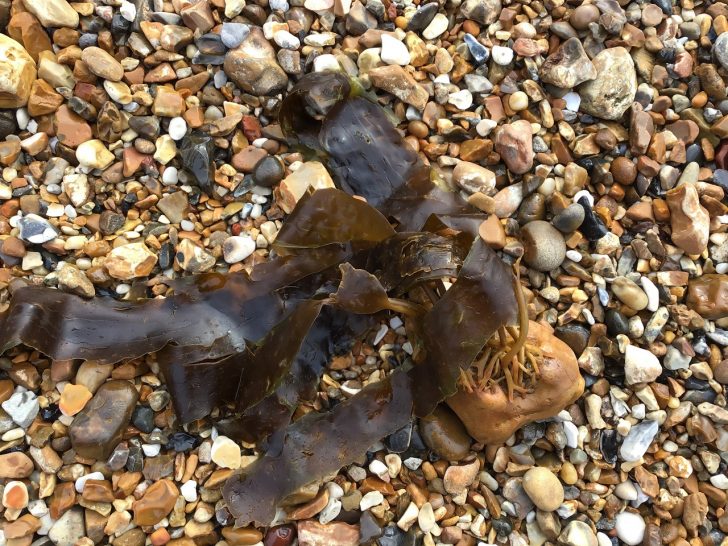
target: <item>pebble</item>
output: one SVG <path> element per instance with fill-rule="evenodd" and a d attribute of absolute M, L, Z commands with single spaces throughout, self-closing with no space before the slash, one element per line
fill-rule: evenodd
<path fill-rule="evenodd" d="M 511 48 L 500 46 L 494 46 L 491 50 L 491 56 L 494 62 L 502 66 L 506 66 L 510 64 L 513 60 L 514 56 L 514 52 Z"/>
<path fill-rule="evenodd" d="M 28 214 L 18 220 L 19 236 L 22 239 L 33 244 L 42 244 L 51 241 L 57 237 L 58 233 L 54 227 L 46 220 L 35 214 Z"/>
<path fill-rule="evenodd" d="M 635 546 L 642 544 L 645 533 L 646 524 L 643 518 L 638 514 L 631 512 L 625 511 L 618 514 L 615 519 L 615 529 L 620 540 L 629 546 Z"/>
<path fill-rule="evenodd" d="M 533 164 L 534 154 L 533 150 L 531 124 L 524 120 L 519 120 L 509 124 L 505 124 L 499 127 L 495 140 L 495 148 L 510 171 L 516 174 L 523 174 L 531 170 Z"/>
<path fill-rule="evenodd" d="M 566 251 L 566 245 L 561 233 L 546 221 L 538 220 L 527 223 L 521 230 L 521 236 L 524 246 L 524 261 L 531 267 L 539 271 L 550 271 L 559 267 L 564 262 Z"/>
<path fill-rule="evenodd" d="M 523 477 L 523 488 L 535 505 L 541 510 L 548 512 L 556 510 L 564 501 L 564 489 L 559 479 L 552 472 L 545 468 L 541 467 L 533 467 L 526 472 Z"/>
<path fill-rule="evenodd" d="M 621 276 L 614 279 L 612 285 L 612 292 L 625 304 L 637 311 L 647 308 L 649 301 L 647 294 L 633 281 L 625 277 Z"/>
<path fill-rule="evenodd" d="M 649 351 L 632 345 L 628 345 L 625 351 L 625 379 L 627 384 L 631 385 L 639 383 L 648 383 L 657 379 L 662 372 L 662 367 L 657 357 Z"/>
<path fill-rule="evenodd" d="M 581 99 L 580 110 L 599 118 L 610 120 L 618 120 L 631 105 L 637 92 L 637 83 L 634 63 L 628 51 L 622 47 L 613 47 L 601 51 L 592 60 L 596 75 L 595 79 L 583 83 L 577 88 Z"/>
<path fill-rule="evenodd" d="M 223 254 L 225 262 L 231 264 L 241 262 L 250 256 L 256 250 L 256 244 L 253 239 L 247 236 L 233 236 L 226 239 L 223 244 Z"/>
<path fill-rule="evenodd" d="M 226 436 L 218 436 L 214 441 L 212 445 L 211 457 L 214 463 L 223 468 L 238 469 L 241 464 L 241 450 L 238 444 Z"/>
<path fill-rule="evenodd" d="M 385 33 L 381 38 L 381 48 L 380 57 L 383 63 L 404 66 L 410 64 L 411 59 L 410 54 L 405 44 L 393 36 Z"/>
<path fill-rule="evenodd" d="M 629 462 L 634 462 L 639 461 L 646 452 L 658 432 L 659 428 L 657 421 L 651 420 L 646 420 L 631 427 L 620 448 L 619 453 L 622 460 Z"/>
<path fill-rule="evenodd" d="M 0 405 L 20 428 L 26 429 L 30 426 L 40 410 L 38 398 L 32 391 L 23 391 L 21 392 L 16 392 Z"/>
<path fill-rule="evenodd" d="M 128 381 L 120 380 L 112 380 L 104 383 L 99 387 L 94 396 L 75 417 L 69 429 L 68 434 L 73 447 L 79 455 L 101 460 L 105 460 L 111 453 L 121 439 L 123 432 L 130 421 L 132 413 L 138 397 L 137 391 Z"/>

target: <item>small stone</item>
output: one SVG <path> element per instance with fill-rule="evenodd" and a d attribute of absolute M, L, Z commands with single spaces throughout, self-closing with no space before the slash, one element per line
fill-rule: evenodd
<path fill-rule="evenodd" d="M 653 381 L 659 377 L 662 372 L 662 368 L 658 359 L 655 355 L 648 351 L 632 345 L 628 345 L 625 352 L 625 378 L 627 385 L 631 385 L 639 383 L 648 383 Z"/>
<path fill-rule="evenodd" d="M 138 393 L 132 384 L 123 380 L 113 380 L 106 382 L 99 388 L 94 396 L 81 412 L 76 415 L 69 429 L 68 433 L 73 447 L 79 455 L 100 460 L 105 460 L 120 441 L 125 428 L 129 424 L 134 407 L 138 398 Z"/>
<path fill-rule="evenodd" d="M 705 274 L 700 277 L 689 281 L 686 303 L 688 307 L 703 317 L 708 319 L 715 320 L 723 318 L 728 315 L 728 274 Z"/>
<path fill-rule="evenodd" d="M 475 163 L 464 161 L 460 161 L 453 170 L 453 182 L 470 193 L 480 192 L 486 195 L 493 195 L 495 188 L 495 181 L 496 177 L 494 172 Z"/>
<path fill-rule="evenodd" d="M 248 35 L 235 49 L 231 49 L 225 56 L 224 67 L 225 72 L 243 91 L 257 95 L 271 95 L 283 91 L 288 83 L 288 77 L 276 60 L 276 54 L 273 47 L 264 36 L 262 29 L 250 26 Z"/>
<path fill-rule="evenodd" d="M 524 246 L 524 260 L 531 267 L 540 271 L 550 271 L 555 269 L 563 263 L 566 253 L 566 245 L 563 237 L 559 231 L 546 221 L 537 220 L 528 223 L 521 230 L 521 236 Z"/>
<path fill-rule="evenodd" d="M 470 451 L 471 440 L 464 427 L 451 410 L 444 406 L 438 406 L 431 414 L 419 420 L 419 428 L 422 438 L 426 445 L 440 457 L 449 461 L 458 461 L 464 458 Z"/>
<path fill-rule="evenodd" d="M 45 219 L 35 214 L 27 214 L 18 221 L 19 233 L 19 238 L 32 244 L 43 244 L 56 238 L 58 234 L 54 227 Z"/>
<path fill-rule="evenodd" d="M 443 479 L 443 486 L 446 491 L 453 495 L 457 495 L 461 493 L 471 485 L 475 479 L 480 469 L 480 462 L 476 459 L 468 463 L 461 465 L 451 465 L 445 472 Z"/>
<path fill-rule="evenodd" d="M 233 236 L 226 239 L 223 244 L 223 255 L 225 262 L 231 264 L 241 262 L 250 256 L 256 250 L 256 243 L 251 237 L 245 236 Z"/>
<path fill-rule="evenodd" d="M 187 194 L 182 191 L 174 191 L 163 196 L 157 203 L 157 208 L 174 224 L 179 224 L 185 217 L 185 213 L 189 206 Z"/>
<path fill-rule="evenodd" d="M 174 507 L 179 495 L 179 491 L 175 484 L 169 479 L 164 479 L 154 483 L 147 489 L 142 498 L 135 502 L 132 508 L 134 512 L 134 523 L 141 526 L 148 526 L 157 524 L 171 512 Z"/>
<path fill-rule="evenodd" d="M 501 0 L 465 0 L 460 7 L 460 11 L 464 18 L 472 20 L 483 25 L 489 25 L 495 22 L 500 15 L 502 8 Z"/>
<path fill-rule="evenodd" d="M 219 436 L 213 441 L 211 454 L 213 462 L 222 468 L 239 469 L 241 464 L 241 452 L 240 447 L 236 442 L 225 436 Z"/>
<path fill-rule="evenodd" d="M 564 492 L 563 487 L 559 479 L 549 470 L 543 467 L 533 467 L 526 472 L 523 477 L 523 487 L 529 497 L 538 508 L 544 511 L 548 512 L 556 510 L 564 501 Z"/>
<path fill-rule="evenodd" d="M 202 247 L 188 239 L 183 239 L 177 246 L 175 256 L 176 263 L 184 270 L 193 274 L 197 274 L 208 271 L 214 267 L 215 263 L 215 258 L 210 254 L 205 251 Z"/>
<path fill-rule="evenodd" d="M 646 525 L 644 519 L 638 514 L 631 512 L 625 511 L 618 514 L 615 519 L 615 529 L 620 540 L 629 546 L 637 546 L 642 543 L 644 537 Z"/>
<path fill-rule="evenodd" d="M 76 150 L 76 158 L 81 166 L 90 169 L 106 169 L 115 159 L 114 155 L 109 151 L 101 140 L 93 139 L 79 144 Z"/>
<path fill-rule="evenodd" d="M 130 280 L 139 277 L 144 277 L 150 274 L 157 262 L 157 257 L 145 244 L 141 243 L 132 243 L 114 248 L 108 256 L 104 264 L 111 276 L 117 279 L 124 280 Z"/>
<path fill-rule="evenodd" d="M 92 393 L 83 385 L 79 385 L 67 384 L 63 391 L 59 403 L 59 407 L 64 415 L 73 416 L 81 411 L 92 397 Z"/>
<path fill-rule="evenodd" d="M 269 188 L 274 186 L 282 180 L 285 174 L 285 168 L 280 159 L 274 156 L 266 156 L 254 166 L 252 175 L 256 185 Z"/>
<path fill-rule="evenodd" d="M 581 100 L 580 110 L 601 119 L 613 120 L 619 119 L 630 106 L 634 100 L 637 90 L 636 73 L 634 63 L 628 51 L 622 47 L 615 47 L 602 50 L 592 61 L 596 72 L 596 78 L 581 84 L 578 90 Z"/>
<path fill-rule="evenodd" d="M 30 476 L 34 469 L 33 461 L 25 454 L 21 452 L 8 453 L 0 454 L 0 478 L 5 479 L 22 479 Z"/>
<path fill-rule="evenodd" d="M 385 33 L 381 38 L 381 48 L 380 57 L 383 62 L 387 64 L 394 65 L 407 66 L 411 60 L 410 54 L 405 44 L 393 36 Z"/>
<path fill-rule="evenodd" d="M 335 187 L 334 182 L 323 164 L 317 161 L 307 161 L 281 181 L 279 188 L 280 197 L 278 204 L 285 213 L 290 214 L 299 200 L 305 195 L 309 188 L 318 189 L 331 188 Z"/>
<path fill-rule="evenodd" d="M 79 540 L 86 536 L 86 530 L 84 522 L 84 511 L 79 507 L 74 507 L 67 511 L 53 524 L 48 533 L 48 538 L 57 546 L 75 546 Z"/>
<path fill-rule="evenodd" d="M 499 65 L 504 66 L 509 65 L 512 61 L 514 57 L 514 52 L 511 48 L 507 47 L 499 46 L 493 46 L 491 52 L 491 56 L 494 62 Z"/>
<path fill-rule="evenodd" d="M 710 216 L 706 210 L 700 203 L 698 192 L 693 184 L 683 184 L 667 192 L 666 198 L 670 211 L 673 243 L 687 253 L 695 255 L 700 254 L 707 248 L 710 226 Z"/>
<path fill-rule="evenodd" d="M 23 482 L 17 481 L 9 481 L 4 488 L 2 498 L 2 505 L 8 509 L 21 510 L 26 507 L 27 507 L 29 499 L 27 487 Z"/>
<path fill-rule="evenodd" d="M 615 278 L 612 284 L 612 291 L 623 303 L 638 311 L 645 309 L 649 302 L 648 297 L 642 289 L 633 281 L 623 276 Z"/>
<path fill-rule="evenodd" d="M 653 420 L 646 420 L 631 427 L 620 448 L 620 456 L 624 461 L 631 462 L 635 462 L 640 460 L 651 444 L 659 429 L 659 424 Z"/>
<path fill-rule="evenodd" d="M 588 524 L 578 520 L 571 520 L 558 537 L 558 543 L 563 546 L 599 546 L 599 544 L 596 536 Z"/>
<path fill-rule="evenodd" d="M 584 50 L 581 41 L 574 37 L 565 41 L 554 54 L 550 55 L 541 66 L 539 73 L 544 82 L 562 88 L 571 88 L 584 82 L 595 79 L 597 75 L 596 69 Z"/>
<path fill-rule="evenodd" d="M 357 546 L 359 543 L 359 525 L 351 525 L 341 522 L 337 522 L 326 524 L 322 524 L 316 521 L 309 520 L 298 522 L 297 526 L 298 532 L 298 542 L 299 546 L 329 546 L 333 545 L 342 546 Z M 271 545 L 278 545 L 278 542 L 270 542 Z"/>
<path fill-rule="evenodd" d="M 74 265 L 68 263 L 56 270 L 59 288 L 67 292 L 89 298 L 95 296 L 95 289 L 93 284 L 85 274 Z"/>
<path fill-rule="evenodd" d="M 505 124 L 501 126 L 496 134 L 495 143 L 495 148 L 510 171 L 516 174 L 524 174 L 532 169 L 534 156 L 531 126 L 529 122 L 525 120 L 519 120 L 509 124 Z"/>
<path fill-rule="evenodd" d="M 36 16 L 44 27 L 60 28 L 58 27 L 76 28 L 79 24 L 79 15 L 66 0 L 23 0 L 22 3 L 29 12 Z"/>
<path fill-rule="evenodd" d="M 120 81 L 124 75 L 124 70 L 121 64 L 112 56 L 104 50 L 98 47 L 93 46 L 83 49 L 81 60 L 87 65 L 89 70 L 95 75 L 104 79 L 116 82 Z"/>
<path fill-rule="evenodd" d="M 422 35 L 426 40 L 433 40 L 445 32 L 446 32 L 449 26 L 449 21 L 446 15 L 441 13 L 437 13 L 427 27 L 423 30 Z"/>
<path fill-rule="evenodd" d="M 389 65 L 373 68 L 369 72 L 369 76 L 373 86 L 392 94 L 404 102 L 413 106 L 419 110 L 423 110 L 429 99 L 429 95 L 423 86 L 413 79 L 414 78 L 399 65 Z"/>
<path fill-rule="evenodd" d="M 713 45 L 712 51 L 715 57 L 724 69 L 728 69 L 728 32 L 722 32 L 716 39 Z"/>
<path fill-rule="evenodd" d="M 26 430 L 32 423 L 39 411 L 39 404 L 37 396 L 32 391 L 24 391 L 22 392 L 15 392 L 9 399 L 2 403 L 2 407 L 18 426 Z"/>
<path fill-rule="evenodd" d="M 233 49 L 237 47 L 247 38 L 250 33 L 248 25 L 242 23 L 224 22 L 221 31 L 220 36 L 223 43 L 228 48 Z"/>
<path fill-rule="evenodd" d="M 581 226 L 585 216 L 583 207 L 577 203 L 572 203 L 567 207 L 556 215 L 552 220 L 553 226 L 563 233 L 567 234 L 576 231 Z"/>

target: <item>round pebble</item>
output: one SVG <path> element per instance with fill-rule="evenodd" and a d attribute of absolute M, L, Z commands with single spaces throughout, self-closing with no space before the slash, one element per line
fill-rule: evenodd
<path fill-rule="evenodd" d="M 564 260 L 566 252 L 566 245 L 563 237 L 559 231 L 546 221 L 538 220 L 529 223 L 521 229 L 521 236 L 524 246 L 524 261 L 531 267 L 540 271 L 550 271 L 561 265 Z"/>
<path fill-rule="evenodd" d="M 540 509 L 548 512 L 556 510 L 564 501 L 564 490 L 560 481 L 552 472 L 545 468 L 541 467 L 532 467 L 523 475 L 523 488 L 533 503 Z"/>

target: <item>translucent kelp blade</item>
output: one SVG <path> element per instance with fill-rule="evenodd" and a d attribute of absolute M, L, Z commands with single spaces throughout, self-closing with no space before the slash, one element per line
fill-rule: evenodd
<path fill-rule="evenodd" d="M 309 300 L 299 303 L 295 309 L 269 332 L 252 358 L 244 361 L 236 396 L 237 405 L 239 410 L 246 410 L 259 402 L 276 389 L 289 372 L 292 365 L 298 355 L 306 337 L 313 325 L 326 301 L 322 300 Z"/>
<path fill-rule="evenodd" d="M 279 122 L 286 137 L 297 142 L 306 147 L 315 150 L 319 149 L 318 135 L 325 115 L 337 102 L 349 95 L 351 87 L 348 77 L 338 72 L 318 72 L 304 75 L 291 90 L 283 101 L 279 113 Z"/>
<path fill-rule="evenodd" d="M 320 248 L 330 244 L 351 242 L 364 243 L 380 242 L 396 233 L 385 217 L 370 205 L 337 189 L 329 188 L 319 190 L 303 197 L 284 223 L 275 240 L 274 247 L 280 254 L 287 254 L 300 249 Z"/>
<path fill-rule="evenodd" d="M 363 98 L 351 98 L 340 102 L 330 110 L 324 121 L 319 138 L 322 147 L 328 158 L 328 166 L 338 186 L 349 194 L 361 196 L 371 205 L 382 210 L 391 198 L 405 191 L 414 196 L 425 195 L 432 187 L 429 177 L 429 170 L 412 148 L 407 146 L 380 106 Z"/>
<path fill-rule="evenodd" d="M 252 355 L 246 350 L 238 354 L 215 361 L 192 362 L 178 361 L 168 361 L 160 362 L 160 366 L 165 382 L 170 393 L 173 406 L 178 419 L 181 423 L 185 424 L 209 415 L 213 409 L 225 404 L 234 402 L 237 392 L 238 379 L 243 368 L 252 360 Z"/>
<path fill-rule="evenodd" d="M 106 298 L 95 298 L 90 300 L 49 288 L 23 287 L 14 292 L 7 312 L 0 317 L 0 353 L 18 344 L 25 344 L 57 360 L 80 359 L 112 363 L 158 351 L 169 344 L 176 356 L 186 355 L 184 361 L 190 362 L 190 353 L 198 355 L 197 360 L 212 360 L 243 351 L 248 341 L 262 338 L 272 326 L 281 320 L 284 309 L 280 296 L 271 292 L 268 284 L 251 282 L 244 274 L 228 275 L 214 290 L 135 302 L 124 302 Z"/>
<path fill-rule="evenodd" d="M 245 473 L 231 477 L 223 488 L 223 495 L 237 525 L 267 525 L 273 520 L 277 507 L 284 498 L 306 484 L 316 481 L 347 464 L 364 456 L 368 449 L 383 437 L 401 428 L 410 421 L 412 409 L 412 394 L 409 374 L 398 370 L 382 381 L 368 386 L 350 399 L 339 404 L 327 413 L 310 413 L 289 426 L 284 432 L 280 451 L 268 453 L 245 469 Z"/>
<path fill-rule="evenodd" d="M 268 438 L 284 430 L 289 423 L 293 414 L 301 403 L 313 401 L 317 393 L 317 387 L 324 370 L 334 356 L 348 353 L 355 341 L 374 326 L 376 322 L 373 316 L 355 314 L 331 307 L 324 307 L 304 340 L 288 373 L 275 391 L 253 406 L 247 409 L 237 421 L 235 428 L 237 438 L 252 443 Z M 265 449 L 275 451 L 280 448 L 275 446 L 280 440 L 280 436 L 269 441 Z"/>
<path fill-rule="evenodd" d="M 361 269 L 357 269 L 346 263 L 339 266 L 342 276 L 341 282 L 337 291 L 332 297 L 338 306 L 348 311 L 359 314 L 373 314 L 389 308 L 389 298 L 385 290 L 375 276 Z"/>
<path fill-rule="evenodd" d="M 454 284 L 434 305 L 423 320 L 421 340 L 426 350 L 424 361 L 417 366 L 419 371 L 415 388 L 415 411 L 418 416 L 429 415 L 438 403 L 455 393 L 460 370 L 469 368 L 487 342 L 499 328 L 515 321 L 517 314 L 517 303 L 514 291 L 512 270 L 479 238 L 474 244 Z"/>

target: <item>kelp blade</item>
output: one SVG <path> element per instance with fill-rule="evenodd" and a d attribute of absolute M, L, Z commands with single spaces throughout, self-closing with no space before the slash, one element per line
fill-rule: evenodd
<path fill-rule="evenodd" d="M 407 424 L 411 418 L 412 406 L 412 393 L 409 374 L 398 370 L 383 380 L 365 388 L 350 399 L 339 404 L 328 413 L 310 413 L 286 428 L 280 452 L 264 455 L 245 470 L 245 474 L 233 476 L 224 486 L 223 494 L 230 512 L 236 519 L 236 525 L 267 525 L 273 520 L 277 507 L 284 498 L 300 488 L 364 456 L 370 447 L 382 438 Z"/>
<path fill-rule="evenodd" d="M 432 412 L 438 403 L 455 393 L 460 370 L 468 369 L 487 342 L 500 327 L 511 323 L 516 319 L 517 307 L 513 285 L 513 274 L 510 268 L 479 238 L 474 244 L 453 285 L 434 305 L 422 321 L 422 341 L 426 350 L 424 361 L 417 366 L 419 372 L 415 386 L 415 411 L 418 416 L 425 416 Z"/>

